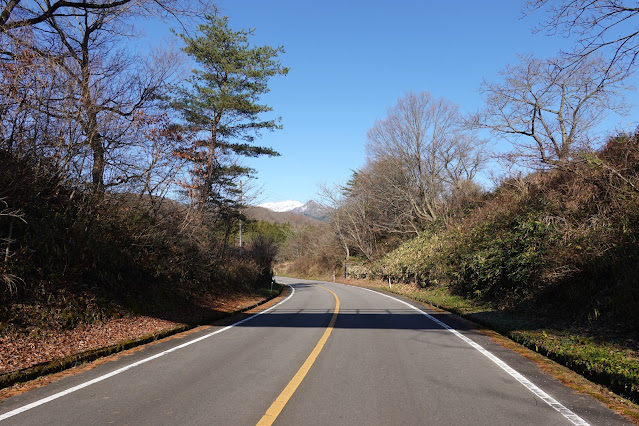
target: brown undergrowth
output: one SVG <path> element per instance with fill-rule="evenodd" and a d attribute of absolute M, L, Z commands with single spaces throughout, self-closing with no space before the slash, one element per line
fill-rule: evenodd
<path fill-rule="evenodd" d="M 125 318 L 112 319 L 99 323 L 86 324 L 70 330 L 42 331 L 35 333 L 4 333 L 0 338 L 0 388 L 29 380 L 69 368 L 90 361 L 187 330 L 198 324 L 206 324 L 237 312 L 241 312 L 259 305 L 270 299 L 280 291 L 281 287 L 276 287 L 273 292 L 258 294 L 228 294 L 223 297 L 210 298 L 206 306 L 200 305 L 199 317 L 189 313 L 183 316 L 184 322 L 169 321 L 146 316 L 129 316 Z"/>
<path fill-rule="evenodd" d="M 148 335 L 149 340 L 169 329 L 189 327 L 231 311 L 225 304 L 268 297 L 271 278 L 271 264 L 276 251 L 271 240 L 256 236 L 242 248 L 235 247 L 230 236 L 234 221 L 220 219 L 222 213 L 214 208 L 198 212 L 177 201 L 138 193 L 108 192 L 98 199 L 89 191 L 72 183 L 50 160 L 0 150 L 0 321 L 0 372 L 10 372 L 41 364 L 47 360 L 73 358 L 76 354 L 127 343 Z"/>
<path fill-rule="evenodd" d="M 8 387 L 0 388 L 0 402 L 4 399 L 25 393 L 49 384 L 57 380 L 77 374 L 94 368 L 107 362 L 114 361 L 138 352 L 148 346 L 153 345 L 159 342 L 158 336 L 167 335 L 160 340 L 162 341 L 187 338 L 190 334 L 215 325 L 225 325 L 234 320 L 235 313 L 252 314 L 267 308 L 278 301 L 277 297 L 264 299 L 260 297 L 237 296 L 218 300 L 223 310 L 229 310 L 221 316 L 224 318 L 212 322 L 208 325 L 199 326 L 188 330 L 179 324 L 177 328 L 167 329 L 158 329 L 150 335 L 144 335 L 135 342 L 139 344 L 125 346 L 121 341 L 118 350 L 107 353 L 91 362 L 86 362 L 81 360 L 60 371 L 45 375 L 38 375 L 36 379 L 28 381 L 20 381 Z M 283 289 L 286 295 L 286 289 L 278 286 L 271 295 L 275 295 Z M 145 337 L 151 336 L 151 340 Z"/>

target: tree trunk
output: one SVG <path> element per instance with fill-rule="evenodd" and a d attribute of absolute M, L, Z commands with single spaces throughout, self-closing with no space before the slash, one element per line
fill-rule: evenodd
<path fill-rule="evenodd" d="M 103 198 L 105 190 L 104 180 L 105 162 L 105 152 L 99 133 L 93 136 L 91 143 L 91 148 L 93 152 L 92 179 L 92 188 L 95 197 L 99 199 Z"/>
<path fill-rule="evenodd" d="M 206 163 L 206 172 L 202 189 L 200 195 L 200 209 L 202 210 L 205 208 L 207 200 L 211 197 L 212 191 L 214 168 L 217 167 L 217 132 L 220 120 L 221 120 L 221 110 L 215 116 L 211 125 L 211 137 L 207 148 L 208 148 Z"/>
<path fill-rule="evenodd" d="M 93 160 L 91 175 L 92 175 L 92 191 L 94 196 L 97 201 L 103 200 L 105 190 L 104 179 L 104 173 L 106 164 L 105 157 L 105 149 L 102 142 L 102 138 L 99 132 L 98 119 L 98 112 L 96 103 L 91 92 L 91 78 L 89 44 L 90 34 L 100 27 L 101 23 L 97 22 L 85 29 L 81 45 L 81 52 L 82 54 L 80 62 L 81 70 L 81 85 L 83 107 L 86 114 L 86 120 L 83 124 L 84 135 L 92 152 Z"/>
<path fill-rule="evenodd" d="M 349 248 L 347 244 L 345 244 L 345 251 L 344 270 L 344 277 L 346 280 L 347 276 L 347 263 L 350 256 L 350 253 Z"/>

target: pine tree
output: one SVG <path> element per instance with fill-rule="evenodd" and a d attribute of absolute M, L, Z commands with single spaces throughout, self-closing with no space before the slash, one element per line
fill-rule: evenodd
<path fill-rule="evenodd" d="M 187 85 L 177 88 L 171 104 L 174 109 L 180 113 L 188 130 L 194 135 L 190 142 L 179 147 L 175 153 L 192 164 L 191 172 L 193 181 L 189 188 L 195 192 L 198 209 L 215 208 L 227 210 L 237 205 L 237 182 L 239 177 L 252 175 L 254 170 L 238 164 L 233 158 L 241 157 L 274 156 L 280 155 L 271 148 L 253 145 L 261 131 L 281 129 L 279 120 L 261 120 L 260 114 L 272 111 L 271 107 L 259 103 L 260 96 L 268 92 L 267 82 L 273 75 L 287 75 L 288 69 L 282 66 L 276 56 L 284 52 L 283 47 L 274 48 L 269 46 L 253 47 L 248 40 L 254 30 L 234 30 L 229 27 L 228 18 L 215 15 L 206 15 L 207 23 L 198 27 L 199 36 L 194 38 L 180 34 L 186 45 L 184 51 L 195 59 L 199 67 L 187 81 Z"/>

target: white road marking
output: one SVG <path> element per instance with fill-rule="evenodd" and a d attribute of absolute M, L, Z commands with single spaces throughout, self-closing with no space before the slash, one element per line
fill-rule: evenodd
<path fill-rule="evenodd" d="M 440 326 L 453 334 L 468 344 L 488 358 L 543 401 L 561 414 L 573 424 L 581 426 L 590 426 L 587 422 L 552 397 L 521 374 L 508 365 L 492 353 L 458 331 L 424 311 L 402 300 L 381 292 L 361 287 L 357 287 L 386 297 L 387 297 L 403 304 L 421 313 Z"/>
<path fill-rule="evenodd" d="M 151 361 L 158 358 L 206 339 L 235 327 L 272 310 L 273 309 L 289 300 L 293 295 L 295 291 L 293 287 L 289 286 L 292 291 L 288 297 L 269 308 L 249 317 L 230 325 L 193 340 L 189 341 L 157 354 L 141 360 L 81 384 L 70 388 L 34 402 L 0 415 L 0 422 L 14 416 L 72 393 L 89 386 L 115 376 L 128 370 Z"/>

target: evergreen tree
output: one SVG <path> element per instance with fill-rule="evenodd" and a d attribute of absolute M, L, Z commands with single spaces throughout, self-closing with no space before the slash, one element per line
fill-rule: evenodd
<path fill-rule="evenodd" d="M 271 107 L 259 103 L 260 96 L 268 92 L 267 82 L 273 75 L 285 75 L 289 70 L 281 65 L 276 56 L 284 52 L 283 47 L 274 48 L 269 46 L 253 47 L 248 40 L 254 30 L 234 30 L 229 27 L 228 18 L 215 15 L 206 15 L 207 23 L 198 27 L 199 35 L 194 38 L 180 34 L 186 45 L 184 51 L 194 58 L 199 67 L 187 81 L 187 85 L 177 89 L 171 106 L 180 113 L 185 123 L 185 127 L 194 136 L 176 150 L 176 154 L 193 164 L 191 171 L 193 181 L 188 189 L 194 191 L 199 211 L 211 206 L 226 211 L 237 206 L 238 177 L 251 175 L 254 171 L 237 163 L 234 159 L 240 157 L 275 156 L 280 155 L 272 149 L 253 144 L 260 131 L 280 129 L 279 120 L 262 120 L 259 114 L 272 111 Z"/>

